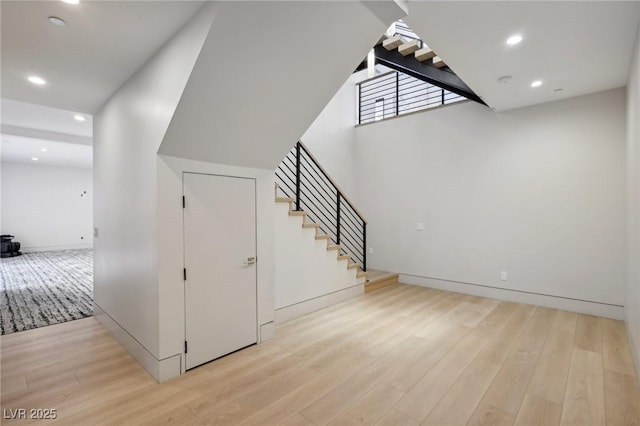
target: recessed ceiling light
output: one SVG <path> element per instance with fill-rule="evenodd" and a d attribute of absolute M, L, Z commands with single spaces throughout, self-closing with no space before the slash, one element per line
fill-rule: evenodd
<path fill-rule="evenodd" d="M 536 80 L 532 82 L 531 85 L 532 88 L 540 87 L 542 85 L 542 81 L 540 80 Z"/>
<path fill-rule="evenodd" d="M 61 0 L 64 2 L 69 4 L 73 4 L 75 5 L 79 4 L 80 0 Z"/>
<path fill-rule="evenodd" d="M 522 36 L 518 35 L 511 35 L 506 41 L 507 44 L 510 45 L 514 45 L 519 44 L 522 40 L 523 39 Z"/>
<path fill-rule="evenodd" d="M 32 157 L 31 160 L 34 161 L 38 161 L 38 157 Z"/>
<path fill-rule="evenodd" d="M 82 122 L 86 121 L 86 118 L 84 116 L 80 115 L 74 115 L 74 119 L 78 121 Z"/>
<path fill-rule="evenodd" d="M 48 16 L 48 21 L 52 24 L 57 26 L 64 27 L 66 24 L 66 22 L 62 19 L 55 16 L 50 16 L 49 18 Z"/>
<path fill-rule="evenodd" d="M 39 151 L 44 152 L 48 152 L 48 149 L 46 148 L 41 148 L 41 150 Z"/>
<path fill-rule="evenodd" d="M 33 76 L 31 76 L 28 77 L 28 81 L 29 81 L 34 84 L 38 85 L 42 85 L 46 84 L 46 81 L 40 77 L 31 75 Z"/>

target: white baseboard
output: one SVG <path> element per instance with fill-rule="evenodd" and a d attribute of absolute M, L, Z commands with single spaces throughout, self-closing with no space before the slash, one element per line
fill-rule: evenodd
<path fill-rule="evenodd" d="M 259 339 L 259 343 L 262 343 L 273 338 L 275 335 L 275 323 L 273 321 L 260 325 L 259 329 L 260 331 Z"/>
<path fill-rule="evenodd" d="M 93 248 L 93 243 L 88 243 L 86 244 L 77 244 L 67 245 L 53 246 L 31 247 L 21 247 L 21 251 L 24 253 L 38 252 L 53 251 L 70 250 L 77 249 L 89 249 Z"/>
<path fill-rule="evenodd" d="M 275 323 L 278 324 L 327 307 L 351 298 L 364 294 L 364 284 L 362 283 L 348 288 L 300 302 L 284 307 L 276 309 L 275 314 Z"/>
<path fill-rule="evenodd" d="M 559 296 L 545 295 L 473 284 L 404 274 L 399 274 L 399 282 L 414 285 L 473 295 L 501 300 L 546 307 L 604 317 L 620 320 L 624 319 L 624 310 L 622 306 L 574 299 Z"/>
<path fill-rule="evenodd" d="M 156 381 L 161 382 L 180 375 L 181 373 L 181 354 L 176 354 L 172 356 L 159 360 L 100 307 L 94 301 L 94 315 L 98 320 L 106 329 L 132 356 L 135 360 L 139 362 L 142 366 Z"/>

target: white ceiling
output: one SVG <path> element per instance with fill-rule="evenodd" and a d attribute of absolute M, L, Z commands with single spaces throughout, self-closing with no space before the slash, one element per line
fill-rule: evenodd
<path fill-rule="evenodd" d="M 92 114 L 201 7 L 203 1 L 82 1 L 77 6 L 58 1 L 1 1 L 0 5 L 1 11 L 1 89 L 3 97 L 29 103 L 49 106 L 72 111 Z M 45 79 L 48 83 L 43 86 L 36 86 L 26 81 L 29 74 L 35 74 Z M 56 16 L 66 21 L 66 27 L 54 26 L 48 22 L 48 16 Z"/>
<path fill-rule="evenodd" d="M 499 111 L 571 97 L 624 86 L 627 80 L 632 52 L 640 19 L 640 1 L 519 1 L 511 2 L 459 1 L 449 2 L 410 2 L 408 16 L 404 19 L 421 38 L 490 106 Z M 505 40 L 513 34 L 520 34 L 525 38 L 518 46 L 506 46 Z M 498 83 L 497 78 L 510 74 L 513 78 L 506 84 Z M 529 83 L 538 79 L 544 84 L 534 90 Z"/>
<path fill-rule="evenodd" d="M 67 167 L 92 168 L 92 146 L 81 144 L 52 141 L 8 135 L 2 134 L 0 145 L 0 160 L 4 163 L 8 162 L 13 163 L 26 163 L 36 165 L 60 166 Z M 33 157 L 38 158 L 37 161 L 32 160 Z M 42 152 L 43 148 L 48 151 Z"/>
<path fill-rule="evenodd" d="M 6 99 L 1 99 L 1 121 L 3 128 L 9 127 L 17 130 L 28 129 L 67 135 L 73 135 L 88 138 L 92 138 L 93 128 L 93 117 L 88 114 L 78 114 L 85 117 L 85 121 L 81 122 L 74 119 L 76 112 L 27 103 Z"/>

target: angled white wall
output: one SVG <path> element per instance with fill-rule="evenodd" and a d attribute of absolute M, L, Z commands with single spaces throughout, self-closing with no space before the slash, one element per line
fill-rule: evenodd
<path fill-rule="evenodd" d="M 2 186 L 0 206 L 2 217 L 0 233 L 15 235 L 17 241 L 21 242 L 23 252 L 91 248 L 93 244 L 93 201 L 92 170 L 84 168 L 64 167 L 18 163 L 2 163 L 0 170 Z"/>
<path fill-rule="evenodd" d="M 627 284 L 625 298 L 625 320 L 635 362 L 636 370 L 640 371 L 640 30 L 639 28 L 627 88 L 627 250 Z"/>
<path fill-rule="evenodd" d="M 291 2 L 250 1 L 246 2 L 223 2 L 217 10 L 212 28 L 160 150 L 161 154 L 216 163 L 267 169 L 274 169 L 303 134 L 390 24 L 405 14 L 404 10 L 393 1 L 373 2 L 331 2 L 321 1 Z"/>
<path fill-rule="evenodd" d="M 196 16 L 121 88 L 112 97 L 94 117 L 94 186 L 95 192 L 94 219 L 100 235 L 95 239 L 94 272 L 94 297 L 97 316 L 145 368 L 157 379 L 162 379 L 168 369 L 180 367 L 180 356 L 160 357 L 159 296 L 157 242 L 158 238 L 157 201 L 157 152 L 211 24 L 212 15 L 210 6 Z"/>
<path fill-rule="evenodd" d="M 356 164 L 355 151 L 356 145 L 355 141 L 356 129 L 354 125 L 356 117 L 356 105 L 355 84 L 367 77 L 367 70 L 353 74 L 342 86 L 305 133 L 301 140 L 340 188 L 347 197 L 352 198 L 356 191 L 355 179 L 356 175 L 355 170 Z"/>

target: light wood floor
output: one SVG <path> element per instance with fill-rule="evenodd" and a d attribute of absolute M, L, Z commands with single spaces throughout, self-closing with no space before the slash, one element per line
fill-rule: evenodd
<path fill-rule="evenodd" d="M 630 425 L 640 423 L 640 394 L 622 322 L 608 319 L 404 285 L 394 285 L 279 326 L 276 338 L 193 370 L 164 384 L 156 384 L 143 370 L 92 318 L 2 337 L 2 408 L 55 408 L 59 418 L 46 424 L 82 425 L 97 424 L 171 424 L 336 425 L 359 424 L 398 425 L 516 424 L 521 425 Z"/>

